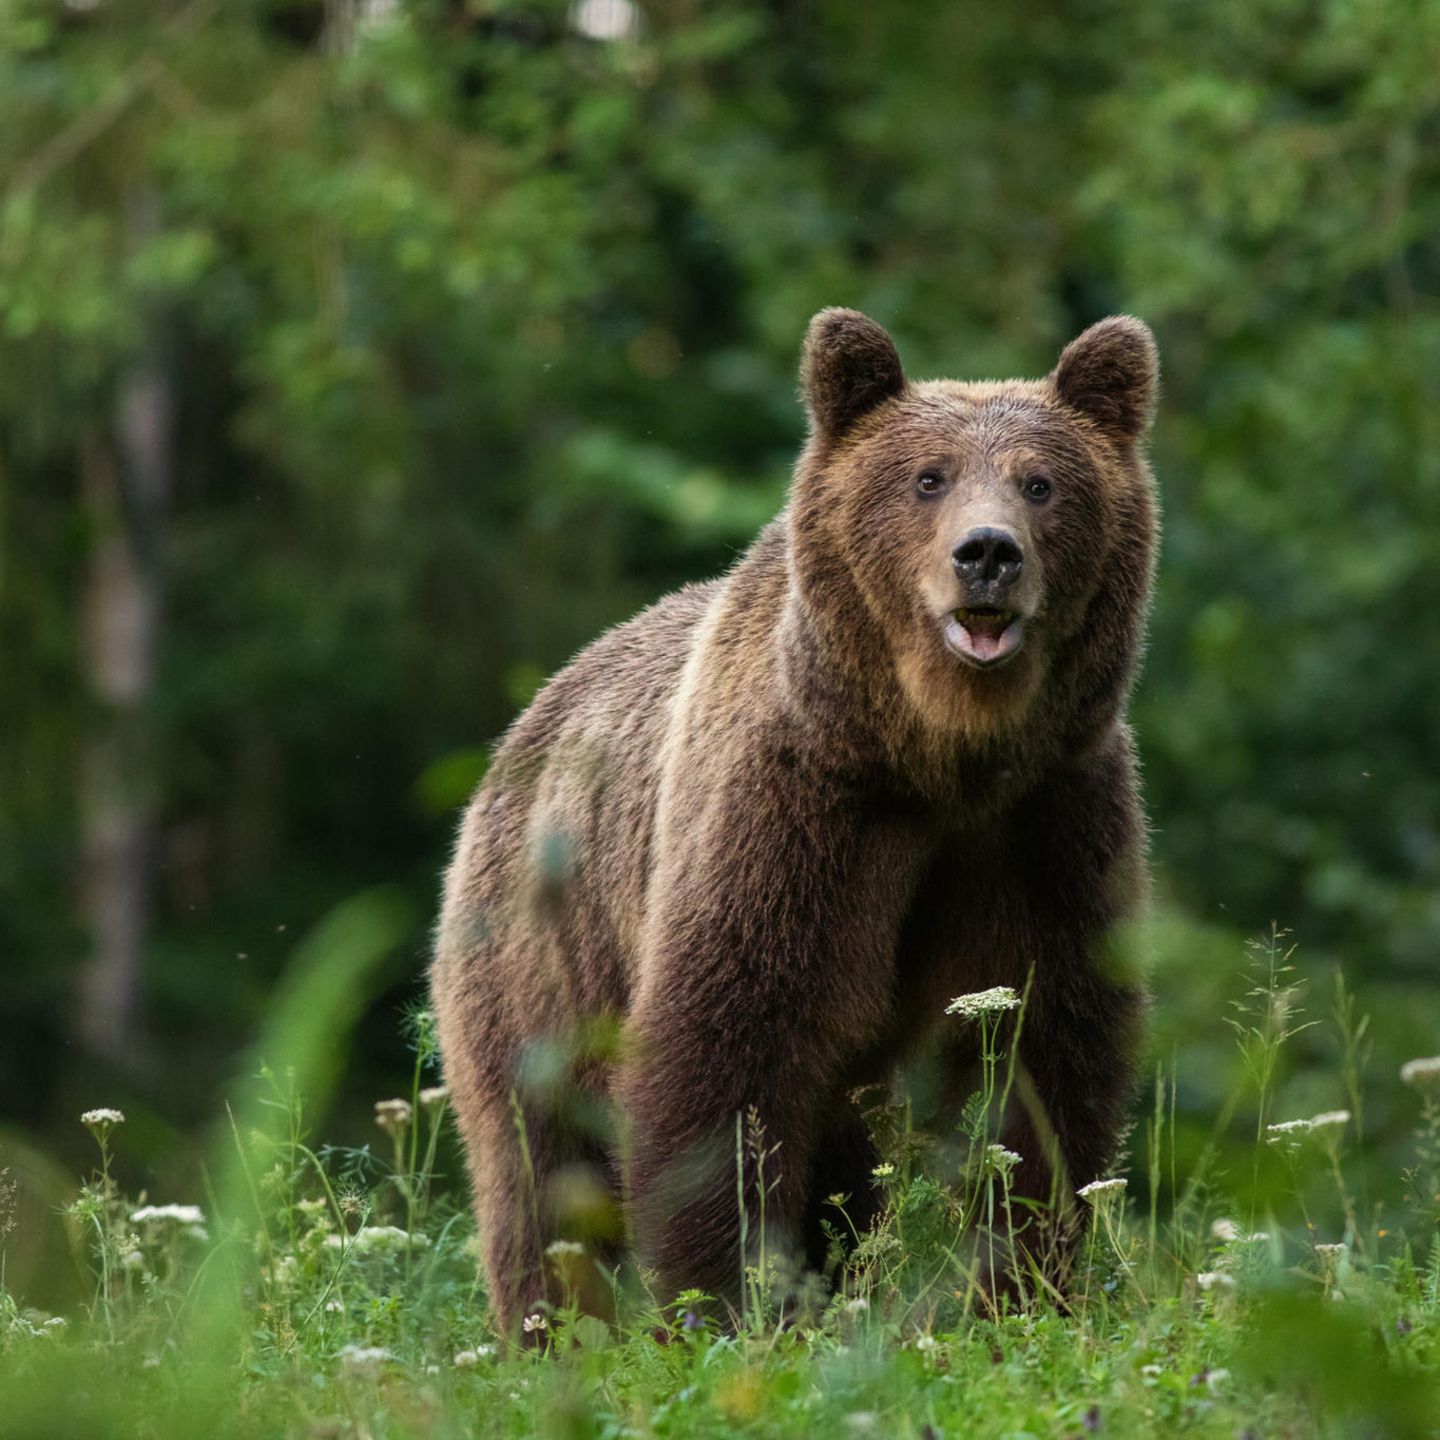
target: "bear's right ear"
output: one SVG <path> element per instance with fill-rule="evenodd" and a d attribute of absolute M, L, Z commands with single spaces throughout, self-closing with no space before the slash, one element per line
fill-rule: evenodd
<path fill-rule="evenodd" d="M 804 344 L 801 371 L 802 392 L 815 432 L 837 436 L 876 405 L 904 390 L 905 381 L 896 347 L 883 327 L 856 310 L 830 308 L 820 311 L 810 322 Z"/>
<path fill-rule="evenodd" d="M 1159 375 L 1158 355 L 1152 332 L 1141 320 L 1123 314 L 1094 323 L 1066 347 L 1050 377 L 1061 400 L 1092 419 L 1101 429 L 1127 442 L 1139 439 L 1153 418 Z"/>

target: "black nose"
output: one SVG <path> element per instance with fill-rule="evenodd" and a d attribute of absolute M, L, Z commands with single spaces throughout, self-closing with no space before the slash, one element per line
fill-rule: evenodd
<path fill-rule="evenodd" d="M 1013 536 L 1007 531 L 992 527 L 981 527 L 970 532 L 955 548 L 952 554 L 953 563 L 960 578 L 968 583 L 1010 584 L 1018 578 L 1023 564 L 1023 552 Z"/>

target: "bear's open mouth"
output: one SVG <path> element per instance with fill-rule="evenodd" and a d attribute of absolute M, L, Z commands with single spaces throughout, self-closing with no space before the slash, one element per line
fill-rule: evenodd
<path fill-rule="evenodd" d="M 947 646 L 964 660 L 982 669 L 1000 664 L 1018 652 L 1024 643 L 1025 618 L 1015 612 L 993 607 L 961 607 L 948 615 L 944 628 L 944 635 Z"/>

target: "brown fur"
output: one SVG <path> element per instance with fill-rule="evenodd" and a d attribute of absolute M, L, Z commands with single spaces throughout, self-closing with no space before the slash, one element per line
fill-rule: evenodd
<path fill-rule="evenodd" d="M 1125 704 L 1142 641 L 1156 530 L 1153 484 L 1141 448 L 1154 403 L 1157 361 L 1148 329 L 1131 318 L 1105 320 L 1070 345 L 1044 381 L 907 383 L 886 332 L 854 311 L 824 311 L 811 323 L 802 372 L 813 432 L 797 465 L 788 507 L 725 578 L 682 590 L 595 642 L 551 682 L 506 736 L 465 818 L 448 878 L 432 984 L 448 1080 L 467 1147 L 492 1303 L 507 1326 L 548 1293 L 542 1245 L 555 1234 L 604 1233 L 608 1189 L 627 1195 L 630 1238 L 665 1301 L 685 1285 L 733 1295 L 741 1268 L 734 1160 L 736 1114 L 755 1106 L 777 1151 L 766 1225 L 816 1246 L 818 1205 L 835 1191 L 850 1193 L 863 1221 L 873 1158 L 847 1092 L 887 1074 L 937 1028 L 950 1036 L 956 1085 L 969 1058 L 963 1026 L 942 1016 L 948 997 L 995 984 L 1032 985 L 1019 1052 L 1043 1115 L 1019 1121 L 1020 1192 L 1047 1194 L 1051 1130 L 1071 1188 L 1104 1173 L 1124 1116 L 1142 993 L 1105 962 L 1113 929 L 1144 895 L 1145 836 Z M 962 603 L 950 550 L 976 524 L 1006 526 L 1025 550 L 1017 602 L 1030 617 L 1025 646 L 999 669 L 972 669 L 941 642 L 940 621 Z M 1037 472 L 1053 481 L 1050 499 L 1032 504 L 1019 487 Z M 929 467 L 944 493 L 922 498 L 915 477 Z M 624 1023 L 614 1045 L 594 1025 L 609 1014 Z"/>

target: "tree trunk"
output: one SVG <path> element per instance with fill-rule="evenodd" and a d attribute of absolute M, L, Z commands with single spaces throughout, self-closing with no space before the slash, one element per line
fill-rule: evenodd
<path fill-rule="evenodd" d="M 119 1062 L 134 1059 L 139 1024 L 142 966 L 155 868 L 158 792 L 150 709 L 162 615 L 161 550 L 173 476 L 174 399 L 157 329 L 152 323 L 147 345 L 120 382 L 112 434 L 91 435 L 81 454 L 82 485 L 95 533 L 84 600 L 87 674 L 97 703 L 95 728 L 81 767 L 83 867 L 81 902 L 91 935 L 91 952 L 80 983 L 78 1026 L 83 1042 L 95 1053 Z M 136 216 L 137 226 L 154 224 L 151 214 Z"/>

